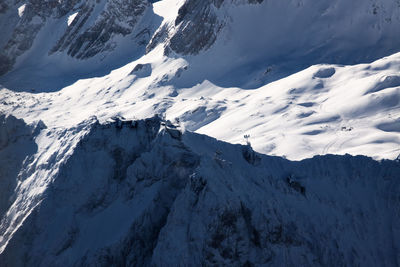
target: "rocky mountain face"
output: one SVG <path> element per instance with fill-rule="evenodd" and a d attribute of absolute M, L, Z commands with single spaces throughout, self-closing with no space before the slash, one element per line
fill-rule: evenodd
<path fill-rule="evenodd" d="M 18 181 L 15 192 L 9 200 L 2 198 L 1 205 L 10 207 L 1 220 L 0 259 L 4 266 L 115 266 L 210 265 L 259 266 L 263 265 L 308 266 L 335 266 L 374 265 L 396 266 L 398 262 L 400 218 L 398 193 L 400 189 L 400 166 L 398 162 L 386 161 L 377 162 L 367 157 L 337 156 L 328 155 L 297 162 L 258 154 L 249 146 L 227 144 L 208 137 L 187 132 L 183 133 L 175 126 L 156 117 L 138 121 L 122 121 L 118 119 L 102 125 L 94 119 L 76 128 L 60 132 L 41 126 L 32 139 L 40 145 L 31 159 L 23 164 L 20 174 L 10 173 L 9 178 Z M 8 150 L 12 158 L 17 151 L 9 147 L 30 142 L 23 137 L 29 127 L 12 117 L 1 118 L 7 133 L 13 132 L 16 140 L 7 139 L 0 150 L 1 156 Z M 86 133 L 73 141 L 65 142 L 77 131 Z M 42 145 L 45 138 L 54 140 L 44 150 Z M 29 147 L 17 153 L 32 154 Z"/>
<path fill-rule="evenodd" d="M 397 51 L 392 48 L 398 46 L 397 42 L 400 31 L 397 26 L 400 20 L 400 2 L 383 0 L 349 2 L 344 0 L 326 1 L 316 4 L 312 1 L 300 1 L 286 0 L 282 2 L 255 0 L 210 0 L 204 1 L 188 0 L 182 2 L 175 20 L 159 24 L 159 17 L 152 12 L 152 3 L 148 0 L 94 0 L 86 1 L 74 0 L 20 1 L 2 0 L 0 24 L 4 30 L 0 45 L 2 49 L 0 56 L 0 75 L 4 75 L 14 68 L 18 58 L 25 54 L 26 58 L 20 59 L 21 63 L 31 61 L 40 54 L 44 58 L 59 53 L 74 58 L 84 60 L 97 56 L 102 60 L 111 57 L 124 40 L 132 44 L 130 50 L 126 54 L 131 56 L 139 51 L 137 47 L 146 47 L 147 53 L 160 44 L 164 45 L 166 55 L 172 52 L 182 55 L 195 55 L 214 46 L 212 55 L 221 54 L 219 50 L 221 45 L 233 57 L 247 49 L 248 57 L 242 64 L 262 60 L 272 64 L 277 64 L 275 58 L 302 61 L 304 66 L 317 63 L 353 63 L 374 60 Z M 258 51 L 261 46 L 269 52 L 262 56 L 253 54 L 251 50 Z M 139 26 L 145 17 L 145 25 Z M 281 43 L 282 38 L 291 39 Z M 32 46 L 35 42 L 41 49 Z"/>
<path fill-rule="evenodd" d="M 24 163 L 30 162 L 30 160 L 37 151 L 37 145 L 34 141 L 34 137 L 40 132 L 40 124 L 32 127 L 25 124 L 23 120 L 19 120 L 12 116 L 5 117 L 3 114 L 0 118 L 0 163 L 2 167 L 0 169 L 0 184 L 1 190 L 0 199 L 0 217 L 4 216 L 9 207 L 10 199 L 18 183 L 18 175 Z"/>
<path fill-rule="evenodd" d="M 297 60 L 306 60 L 310 64 L 313 59 L 333 63 L 357 62 L 380 58 L 377 53 L 387 53 L 391 46 L 387 43 L 389 39 L 393 42 L 394 36 L 400 33 L 397 26 L 400 20 L 400 1 L 359 1 L 350 3 L 346 1 L 326 1 L 316 4 L 312 1 L 300 1 L 286 0 L 282 2 L 257 0 L 209 0 L 205 1 L 187 0 L 180 7 L 177 16 L 170 27 L 161 28 L 155 39 L 160 43 L 160 34 L 168 39 L 162 40 L 168 48 L 166 54 L 171 50 L 182 55 L 195 54 L 208 49 L 215 43 L 218 37 L 227 47 L 234 46 L 230 49 L 240 49 L 231 41 L 236 41 L 235 36 L 239 31 L 241 40 L 237 43 L 238 47 L 242 43 L 259 45 L 271 50 L 264 59 L 272 60 L 274 57 L 282 59 L 283 55 L 294 49 L 298 49 L 297 53 L 292 53 L 291 57 L 298 57 Z M 282 34 L 292 35 L 292 41 L 284 44 L 278 40 L 282 40 Z M 361 46 L 363 50 L 367 49 L 369 54 L 359 54 L 351 56 L 349 52 L 356 53 Z M 364 43 L 354 42 L 354 34 L 363 39 Z M 169 35 L 160 33 L 169 29 Z M 250 49 L 252 45 L 246 45 L 243 49 Z M 339 31 L 336 27 L 346 27 Z M 380 49 L 372 53 L 371 49 Z M 154 47 L 154 44 L 150 44 L 150 48 Z M 248 16 L 242 16 L 245 12 Z"/>
<path fill-rule="evenodd" d="M 44 52 L 50 55 L 61 51 L 71 57 L 79 59 L 86 59 L 107 51 L 113 51 L 117 45 L 114 38 L 118 36 L 126 37 L 138 29 L 137 24 L 151 6 L 147 0 L 112 0 L 108 1 L 102 0 L 92 0 L 88 1 L 72 0 L 59 1 L 55 0 L 42 1 L 30 0 L 25 2 L 21 1 L 9 1 L 4 3 L 2 10 L 4 19 L 3 24 L 9 23 L 9 17 L 14 21 L 8 38 L 3 39 L 0 67 L 0 75 L 10 71 L 18 58 L 32 48 L 34 41 L 39 42 L 39 46 L 47 46 L 39 41 L 45 37 L 52 42 Z M 143 46 L 147 44 L 151 34 L 150 29 L 142 29 L 134 34 L 135 42 Z M 56 25 L 52 32 L 46 32 L 52 25 Z M 38 35 L 41 30 L 44 36 Z M 55 33 L 56 39 L 51 38 Z"/>
<path fill-rule="evenodd" d="M 178 28 L 169 40 L 169 48 L 177 53 L 184 54 L 196 54 L 200 52 L 200 50 L 209 48 L 215 41 L 218 33 L 222 28 L 224 23 L 218 17 L 214 9 L 221 7 L 223 1 L 219 0 L 215 1 L 186 1 L 180 8 L 174 23 Z"/>
<path fill-rule="evenodd" d="M 134 1 L 123 1 L 108 1 L 105 6 L 104 10 L 96 20 L 96 22 L 82 32 L 80 32 L 81 28 L 89 18 L 95 6 L 93 2 L 90 6 L 86 1 L 80 10 L 65 33 L 53 48 L 51 53 L 68 49 L 68 55 L 81 59 L 92 57 L 101 52 L 113 49 L 113 43 L 109 42 L 113 35 L 120 35 L 125 36 L 131 34 L 139 20 L 146 10 L 150 6 L 149 2 L 140 0 Z M 135 37 L 144 39 L 142 45 L 146 44 L 146 40 L 150 38 L 150 33 L 148 29 L 138 33 Z"/>

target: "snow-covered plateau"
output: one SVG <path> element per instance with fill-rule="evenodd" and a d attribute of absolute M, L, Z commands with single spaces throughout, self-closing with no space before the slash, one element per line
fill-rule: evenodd
<path fill-rule="evenodd" d="M 0 266 L 332 266 L 400 266 L 400 0 L 160 0 L 0 0 Z"/>

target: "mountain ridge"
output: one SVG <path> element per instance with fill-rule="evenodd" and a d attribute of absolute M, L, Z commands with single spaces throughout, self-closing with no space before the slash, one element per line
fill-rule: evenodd
<path fill-rule="evenodd" d="M 6 223 L 12 221 L 13 212 L 2 218 L 2 237 L 11 238 L 6 243 L 2 240 L 3 251 L 0 255 L 1 260 L 11 266 L 33 265 L 40 266 L 58 266 L 73 265 L 82 266 L 192 264 L 275 264 L 295 265 L 299 262 L 308 265 L 340 264 L 345 265 L 380 263 L 395 267 L 399 224 L 396 193 L 399 187 L 400 166 L 398 162 L 384 160 L 379 162 L 365 157 L 327 155 L 297 162 L 255 153 L 250 146 L 233 145 L 190 132 L 183 133 L 175 126 L 156 118 L 138 121 L 123 121 L 119 119 L 102 125 L 93 118 L 86 135 L 83 135 L 64 159 L 56 159 L 66 153 L 63 147 L 47 160 L 47 168 L 54 170 L 42 183 L 22 177 L 18 197 L 13 205 L 17 205 L 29 191 L 21 190 L 29 184 L 42 188 L 25 208 L 27 215 L 11 235 L 4 235 Z M 59 138 L 54 130 L 44 129 L 44 135 Z M 102 233 L 101 242 L 95 242 L 98 231 Z M 46 162 L 39 147 L 39 155 L 34 156 Z M 379 235 L 369 234 L 371 230 L 384 232 Z M 304 219 L 312 214 L 313 221 Z M 364 246 L 357 246 L 363 240 Z M 388 244 L 384 248 L 378 244 Z"/>

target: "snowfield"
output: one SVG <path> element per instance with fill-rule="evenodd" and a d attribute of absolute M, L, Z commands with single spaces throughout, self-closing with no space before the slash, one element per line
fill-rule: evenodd
<path fill-rule="evenodd" d="M 181 58 L 173 59 L 161 56 L 162 50 L 158 48 L 142 58 L 110 73 L 103 77 L 83 79 L 55 93 L 38 93 L 16 92 L 3 88 L 0 92 L 0 112 L 4 114 L 12 114 L 30 123 L 41 119 L 48 127 L 63 128 L 71 127 L 93 116 L 102 121 L 114 116 L 121 116 L 127 119 L 140 119 L 162 114 L 166 119 L 180 123 L 188 130 L 208 135 L 232 143 L 244 143 L 244 135 L 249 134 L 251 143 L 255 150 L 264 154 L 284 156 L 290 159 L 301 159 L 321 154 L 340 154 L 367 155 L 378 159 L 383 158 L 395 159 L 400 153 L 400 54 L 395 54 L 372 63 L 351 66 L 333 65 L 316 65 L 284 78 L 255 89 L 245 89 L 237 87 L 221 87 L 207 80 L 188 88 L 182 88 L 178 86 L 190 64 Z"/>
<path fill-rule="evenodd" d="M 30 123 L 41 119 L 48 127 L 69 128 L 95 115 L 102 122 L 114 116 L 121 116 L 127 119 L 143 119 L 157 114 L 182 125 L 187 130 L 208 135 L 232 143 L 244 143 L 243 135 L 250 135 L 250 142 L 256 151 L 271 155 L 283 156 L 289 159 L 302 159 L 327 153 L 338 154 L 366 155 L 379 159 L 395 159 L 400 153 L 400 54 L 396 53 L 400 44 L 400 7 L 393 1 L 381 0 L 371 4 L 360 0 L 356 3 L 340 0 L 315 4 L 310 1 L 285 1 L 277 3 L 266 1 L 251 4 L 246 1 L 197 2 L 190 0 L 163 0 L 150 5 L 140 0 L 142 7 L 131 34 L 122 36 L 110 31 L 111 38 L 101 45 L 115 47 L 114 51 L 103 50 L 91 58 L 78 60 L 62 52 L 52 53 L 46 51 L 57 38 L 49 33 L 64 30 L 66 21 L 72 26 L 81 18 L 76 10 L 84 13 L 86 9 L 74 9 L 60 19 L 60 25 L 46 23 L 30 49 L 18 59 L 14 70 L 0 77 L 0 114 L 11 114 Z M 145 49 L 142 38 L 140 45 L 132 34 L 143 31 L 153 34 Z M 100 21 L 108 18 L 107 4 L 103 1 L 96 8 Z M 96 24 L 95 17 L 89 17 L 87 24 Z M 131 17 L 120 27 L 128 27 Z M 49 41 L 44 45 L 40 44 L 44 37 Z M 109 8 L 120 5 L 116 0 Z M 190 31 L 198 32 L 199 40 Z M 193 7 L 197 12 L 185 12 Z"/>

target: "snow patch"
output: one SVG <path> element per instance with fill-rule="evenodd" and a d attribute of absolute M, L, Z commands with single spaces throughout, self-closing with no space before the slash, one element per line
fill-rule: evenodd
<path fill-rule="evenodd" d="M 26 5 L 27 4 L 25 4 L 21 5 L 18 9 L 18 13 L 19 17 L 22 17 L 24 13 Z"/>
<path fill-rule="evenodd" d="M 179 8 L 181 7 L 184 2 L 184 0 L 164 0 L 153 3 L 153 7 L 154 13 L 164 18 L 165 22 L 166 21 L 174 20 L 177 17 Z"/>
<path fill-rule="evenodd" d="M 73 14 L 68 17 L 68 21 L 67 22 L 68 26 L 70 26 L 79 12 L 77 12 Z"/>

